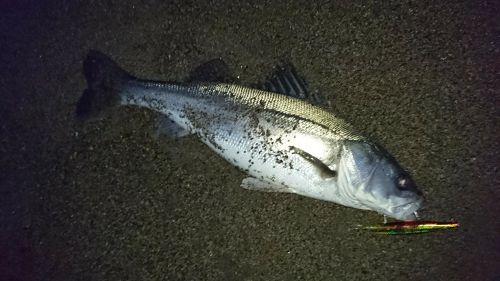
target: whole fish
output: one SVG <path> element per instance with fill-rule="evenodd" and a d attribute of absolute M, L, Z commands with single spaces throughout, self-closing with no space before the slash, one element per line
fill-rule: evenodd
<path fill-rule="evenodd" d="M 297 95 L 293 96 L 293 91 L 303 93 L 298 77 L 279 77 L 264 90 L 217 82 L 170 83 L 138 79 L 126 72 L 107 56 L 97 51 L 90 51 L 84 63 L 84 72 L 88 85 L 77 105 L 77 115 L 83 118 L 95 116 L 107 108 L 120 105 L 144 107 L 156 111 L 170 121 L 164 122 L 164 130 L 176 137 L 193 134 L 219 155 L 249 175 L 240 183 L 243 188 L 254 190 L 274 192 L 287 192 L 328 201 L 355 208 L 374 211 L 399 220 L 415 220 L 415 213 L 422 205 L 423 197 L 411 178 L 385 149 L 369 140 L 342 119 L 318 106 L 312 104 L 309 99 Z M 271 91 L 278 89 L 290 95 Z"/>

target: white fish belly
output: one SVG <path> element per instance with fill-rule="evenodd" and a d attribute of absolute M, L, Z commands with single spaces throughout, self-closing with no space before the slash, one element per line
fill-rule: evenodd
<path fill-rule="evenodd" d="M 270 187 L 274 187 L 276 190 L 298 194 L 318 199 L 331 201 L 331 193 L 333 186 L 325 188 L 317 184 L 325 181 L 320 176 L 317 170 L 305 159 L 292 151 L 289 147 L 303 145 L 304 139 L 297 132 L 295 138 L 292 132 L 287 134 L 280 128 L 261 122 L 263 131 L 257 131 L 253 128 L 249 128 L 248 120 L 243 118 L 233 123 L 217 124 L 208 132 L 200 132 L 200 139 L 226 160 L 251 176 L 268 183 Z"/>

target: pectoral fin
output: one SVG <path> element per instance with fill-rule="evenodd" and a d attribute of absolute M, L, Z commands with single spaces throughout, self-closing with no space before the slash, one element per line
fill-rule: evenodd
<path fill-rule="evenodd" d="M 319 159 L 312 155 L 296 147 L 290 146 L 290 148 L 293 152 L 297 154 L 313 165 L 318 171 L 321 177 L 325 178 L 332 178 L 337 176 L 337 172 L 336 171 L 331 169 L 324 163 Z"/>
<path fill-rule="evenodd" d="M 284 186 L 275 184 L 270 182 L 252 177 L 248 177 L 242 180 L 241 187 L 246 189 L 251 190 L 266 192 L 292 192 L 290 189 Z"/>

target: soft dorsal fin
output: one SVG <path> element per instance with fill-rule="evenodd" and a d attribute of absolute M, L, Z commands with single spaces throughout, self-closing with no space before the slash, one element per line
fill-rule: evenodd
<path fill-rule="evenodd" d="M 311 93 L 307 88 L 307 84 L 303 78 L 298 74 L 295 68 L 292 64 L 287 62 L 277 66 L 272 74 L 269 79 L 263 82 L 256 85 L 256 88 L 268 91 L 279 93 L 293 97 L 301 99 L 306 100 L 314 104 L 319 105 L 323 103 L 322 99 L 320 99 L 317 93 Z"/>
<path fill-rule="evenodd" d="M 213 59 L 201 64 L 192 70 L 186 82 L 231 82 L 234 80 L 230 75 L 230 70 L 228 66 L 222 59 L 218 58 L 219 59 Z"/>

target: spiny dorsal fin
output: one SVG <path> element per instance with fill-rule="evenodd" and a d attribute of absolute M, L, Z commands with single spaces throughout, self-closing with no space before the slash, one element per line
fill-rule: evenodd
<path fill-rule="evenodd" d="M 256 85 L 256 88 L 268 91 L 279 93 L 293 97 L 305 100 L 317 105 L 321 105 L 323 102 L 321 98 L 316 94 L 318 93 L 308 91 L 307 86 L 308 86 L 304 79 L 298 74 L 295 68 L 291 63 L 285 62 L 275 68 L 275 70 L 270 77 L 270 78 L 263 82 Z"/>

